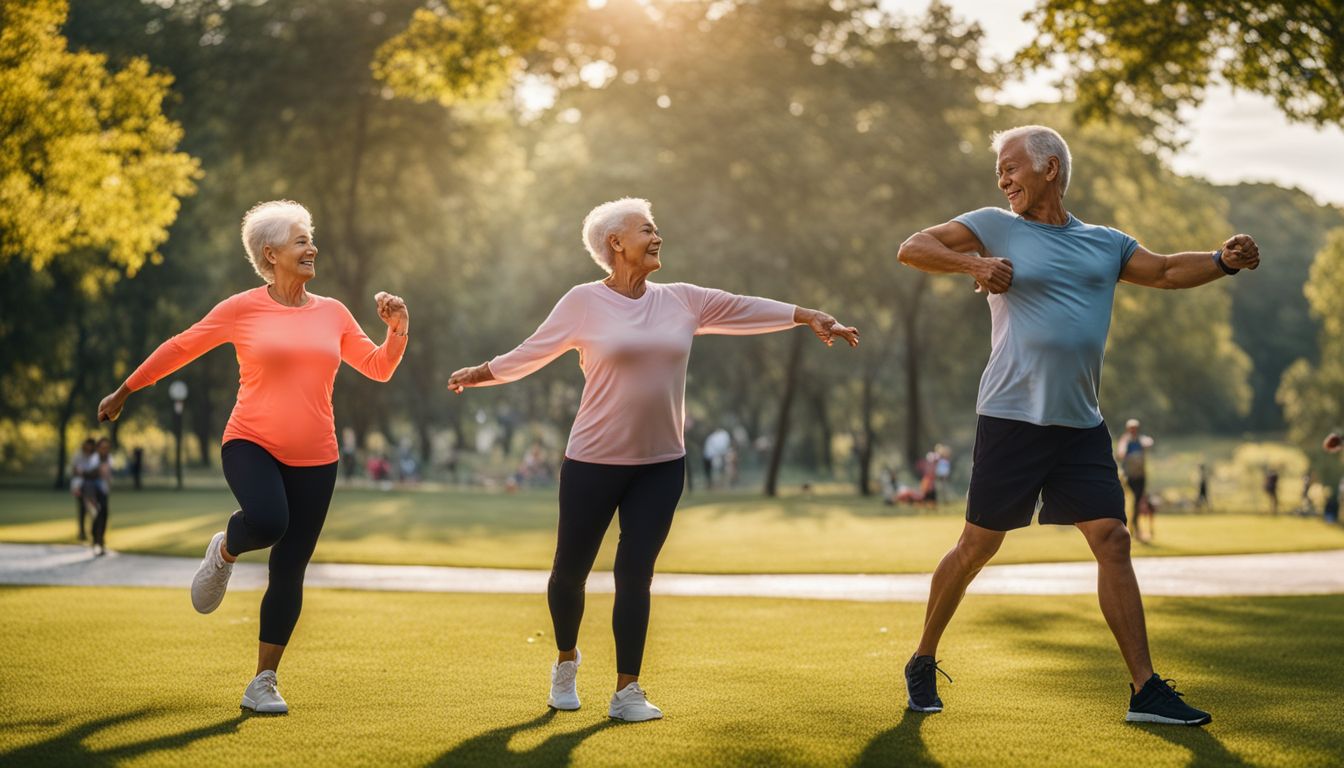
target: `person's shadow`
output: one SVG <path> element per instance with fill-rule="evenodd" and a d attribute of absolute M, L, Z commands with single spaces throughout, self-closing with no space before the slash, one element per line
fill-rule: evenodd
<path fill-rule="evenodd" d="M 1203 727 L 1196 727 L 1165 725 L 1132 724 L 1137 728 L 1187 750 L 1191 753 L 1191 757 L 1185 768 L 1249 768 L 1250 764 L 1226 748 L 1219 739 Z"/>
<path fill-rule="evenodd" d="M 906 709 L 901 721 L 893 728 L 876 735 L 865 747 L 854 763 L 854 768 L 876 768 L 892 766 L 900 766 L 908 768 L 940 768 L 941 764 L 929 752 L 920 733 L 923 722 L 930 714 L 919 713 Z"/>
<path fill-rule="evenodd" d="M 523 723 L 497 728 L 472 737 L 429 762 L 429 766 L 441 767 L 467 765 L 516 766 L 520 768 L 531 768 L 535 766 L 562 766 L 570 764 L 572 753 L 582 741 L 594 733 L 614 725 L 615 721 L 604 719 L 580 729 L 552 735 L 538 745 L 526 751 L 516 752 L 509 749 L 509 741 L 518 733 L 547 724 L 557 716 L 556 710 L 548 710 L 538 717 Z"/>
<path fill-rule="evenodd" d="M 154 710 L 144 709 L 85 722 L 47 739 L 0 755 L 0 765 L 10 766 L 67 764 L 85 766 L 113 766 L 133 758 L 161 751 L 179 749 L 199 740 L 234 732 L 248 716 L 242 713 L 214 724 L 101 750 L 91 750 L 86 745 L 86 740 L 98 732 L 151 714 Z"/>

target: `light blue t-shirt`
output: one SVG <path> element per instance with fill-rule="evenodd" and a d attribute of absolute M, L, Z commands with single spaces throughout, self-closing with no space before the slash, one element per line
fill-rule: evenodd
<path fill-rule="evenodd" d="M 1085 224 L 1071 215 L 1063 226 L 1029 221 L 1003 208 L 987 207 L 954 218 L 975 233 L 987 252 L 983 255 L 1009 259 L 1013 266 L 1012 285 L 1006 293 L 989 295 L 992 329 L 991 354 L 980 383 L 977 412 L 983 415 L 1044 425 L 1091 428 L 1103 422 L 1098 403 L 1100 376 L 1116 283 L 1138 244 L 1135 239 L 1113 228 Z"/>

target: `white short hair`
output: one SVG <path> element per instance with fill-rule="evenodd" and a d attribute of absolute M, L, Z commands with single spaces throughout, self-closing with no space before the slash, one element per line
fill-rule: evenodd
<path fill-rule="evenodd" d="M 644 199 L 627 197 L 601 204 L 592 209 L 585 217 L 582 226 L 582 237 L 585 247 L 592 258 L 604 271 L 611 274 L 614 255 L 608 242 L 609 235 L 618 232 L 628 216 L 632 214 L 646 215 L 652 221 L 651 203 Z"/>
<path fill-rule="evenodd" d="M 996 154 L 1000 152 L 1004 144 L 1013 139 L 1024 138 L 1026 151 L 1031 159 L 1034 171 L 1043 171 L 1050 156 L 1058 157 L 1060 168 L 1059 178 L 1062 197 L 1068 191 L 1071 173 L 1071 154 L 1067 144 L 1061 135 L 1052 128 L 1039 125 L 1027 125 L 996 132 L 991 137 L 991 148 Z"/>
<path fill-rule="evenodd" d="M 266 245 L 277 246 L 287 243 L 292 225 L 299 224 L 312 232 L 312 214 L 302 205 L 291 200 L 276 200 L 257 204 L 247 211 L 242 221 L 241 238 L 248 257 L 256 273 L 268 283 L 274 282 L 274 266 L 264 258 L 264 249 Z"/>

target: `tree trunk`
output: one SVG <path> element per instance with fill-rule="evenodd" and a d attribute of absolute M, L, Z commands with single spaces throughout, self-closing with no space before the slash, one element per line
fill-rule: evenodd
<path fill-rule="evenodd" d="M 912 469 L 926 449 L 924 442 L 922 422 L 922 397 L 920 387 L 920 369 L 922 362 L 922 344 L 920 324 L 922 299 L 925 295 L 928 282 L 928 273 L 921 273 L 904 305 L 903 317 L 905 342 L 906 404 L 907 427 L 905 437 L 906 461 Z"/>
<path fill-rule="evenodd" d="M 70 389 L 58 415 L 57 434 L 58 452 L 54 488 L 61 491 L 69 484 L 65 472 L 68 462 L 66 435 L 68 427 L 83 389 L 86 369 L 85 361 L 88 336 L 86 328 L 82 301 L 77 298 L 72 300 L 77 336 Z"/>
<path fill-rule="evenodd" d="M 865 365 L 861 394 L 862 440 L 859 452 L 858 493 L 866 498 L 872 494 L 871 480 L 871 466 L 875 448 L 876 434 L 873 425 L 874 397 L 873 395 L 875 372 Z"/>
<path fill-rule="evenodd" d="M 829 478 L 834 472 L 833 462 L 831 453 L 833 434 L 829 416 L 828 400 L 825 389 L 818 389 L 812 393 L 813 408 L 817 423 L 820 441 L 819 459 L 820 465 Z"/>
<path fill-rule="evenodd" d="M 796 389 L 803 342 L 806 334 L 794 332 L 785 377 L 784 390 L 777 419 L 775 441 L 772 447 L 764 487 L 764 494 L 769 497 L 777 496 L 779 472 L 790 427 L 790 411 Z"/>

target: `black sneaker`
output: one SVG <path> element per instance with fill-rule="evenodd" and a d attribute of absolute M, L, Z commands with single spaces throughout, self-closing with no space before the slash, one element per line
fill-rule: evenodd
<path fill-rule="evenodd" d="M 937 661 L 931 656 L 912 656 L 905 668 L 905 676 L 907 685 L 909 709 L 918 712 L 934 713 L 943 711 L 943 703 L 937 693 L 936 675 L 941 674 L 952 683 L 952 678 L 937 666 Z"/>
<path fill-rule="evenodd" d="M 1162 679 L 1155 673 L 1136 694 L 1131 683 L 1131 699 L 1126 721 L 1133 722 L 1196 726 L 1208 724 L 1212 719 L 1210 714 L 1192 707 L 1182 700 L 1183 694 L 1177 692 L 1167 684 L 1174 681 Z"/>

